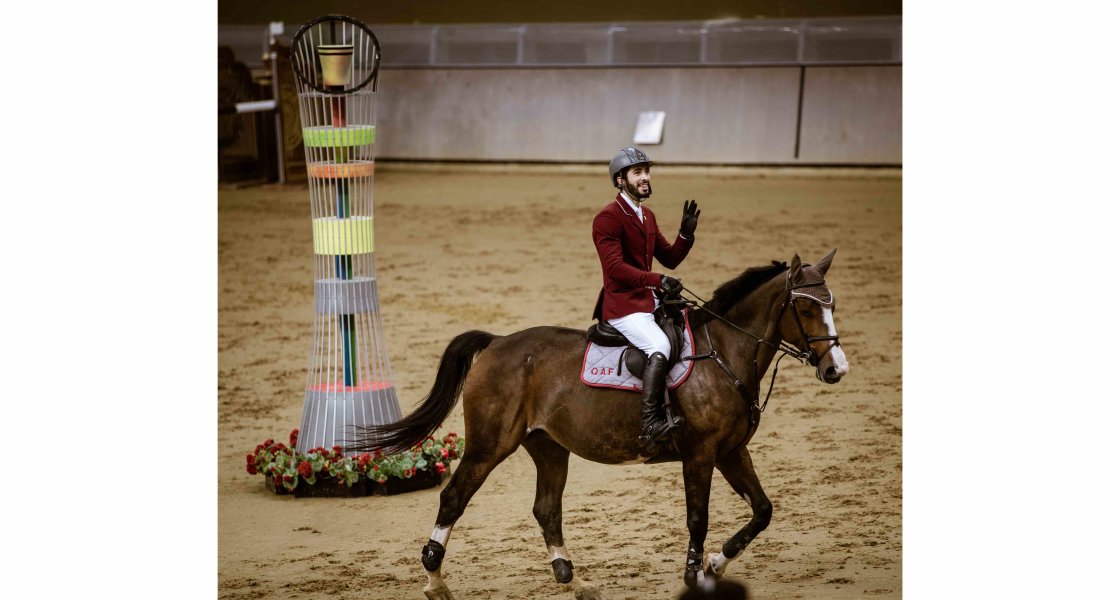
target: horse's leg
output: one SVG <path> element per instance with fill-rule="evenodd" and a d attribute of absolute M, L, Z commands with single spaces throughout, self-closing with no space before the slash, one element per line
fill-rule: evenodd
<path fill-rule="evenodd" d="M 703 569 L 703 551 L 708 525 L 708 506 L 714 463 L 713 453 L 700 452 L 692 456 L 684 457 L 683 469 L 686 498 L 687 522 L 690 538 L 684 577 L 686 585 L 693 587 L 700 583 L 704 583 Z"/>
<path fill-rule="evenodd" d="M 725 478 L 739 495 L 750 502 L 753 514 L 747 525 L 742 528 L 725 543 L 720 553 L 709 555 L 707 572 L 717 577 L 722 575 L 728 563 L 739 555 L 745 547 L 767 527 L 771 519 L 772 505 L 764 492 L 757 476 L 747 447 L 744 445 L 739 452 L 731 454 L 716 464 Z"/>
<path fill-rule="evenodd" d="M 463 457 L 447 485 L 441 493 L 436 525 L 431 538 L 422 550 L 422 563 L 429 582 L 423 590 L 430 600 L 453 600 L 452 594 L 442 579 L 441 566 L 452 529 L 473 495 L 478 490 L 492 470 L 517 448 L 516 440 L 511 448 L 499 447 L 480 447 L 486 436 L 470 436 L 474 445 L 469 442 Z M 495 440 L 496 444 L 504 440 Z"/>
<path fill-rule="evenodd" d="M 564 544 L 562 529 L 562 497 L 566 481 L 570 452 L 541 431 L 528 436 L 522 443 L 532 458 L 537 468 L 537 484 L 533 513 L 539 524 L 546 544 L 555 580 L 576 594 L 577 600 L 601 600 L 600 591 L 575 576 L 572 562 Z"/>

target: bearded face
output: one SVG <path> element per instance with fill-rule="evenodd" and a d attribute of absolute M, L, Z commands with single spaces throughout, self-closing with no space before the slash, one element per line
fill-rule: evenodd
<path fill-rule="evenodd" d="M 634 200 L 639 202 L 651 196 L 652 192 L 651 175 L 649 165 L 640 164 L 631 168 L 626 172 L 623 184 L 626 192 Z"/>

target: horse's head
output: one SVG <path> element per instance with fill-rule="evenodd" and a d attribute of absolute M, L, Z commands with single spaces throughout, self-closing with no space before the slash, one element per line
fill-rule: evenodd
<path fill-rule="evenodd" d="M 786 298 L 779 324 L 782 339 L 806 353 L 809 361 L 815 367 L 818 379 L 830 384 L 837 383 L 850 370 L 840 343 L 834 320 L 836 300 L 825 282 L 824 277 L 830 266 L 836 251 L 835 249 L 814 265 L 803 264 L 796 253 L 793 258 L 787 275 Z"/>

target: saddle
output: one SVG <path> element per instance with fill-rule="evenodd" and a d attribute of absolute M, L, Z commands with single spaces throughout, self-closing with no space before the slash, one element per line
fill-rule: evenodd
<path fill-rule="evenodd" d="M 627 347 L 620 356 L 618 370 L 623 363 L 632 374 L 640 379 L 646 366 L 647 360 L 646 354 L 628 341 L 620 332 L 604 320 L 600 320 L 586 331 L 588 340 L 604 347 Z M 677 363 L 684 345 L 684 318 L 680 309 L 663 303 L 654 312 L 655 321 L 668 338 L 671 349 L 667 361 L 670 366 Z"/>

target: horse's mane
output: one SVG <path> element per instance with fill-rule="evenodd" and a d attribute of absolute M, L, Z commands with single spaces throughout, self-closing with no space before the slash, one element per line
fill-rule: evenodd
<path fill-rule="evenodd" d="M 784 262 L 772 261 L 770 265 L 748 268 L 737 277 L 724 283 L 715 290 L 710 300 L 702 306 L 708 310 L 698 310 L 691 313 L 691 320 L 696 326 L 714 318 L 708 311 L 723 316 L 739 301 L 779 273 L 787 269 L 788 265 Z"/>

